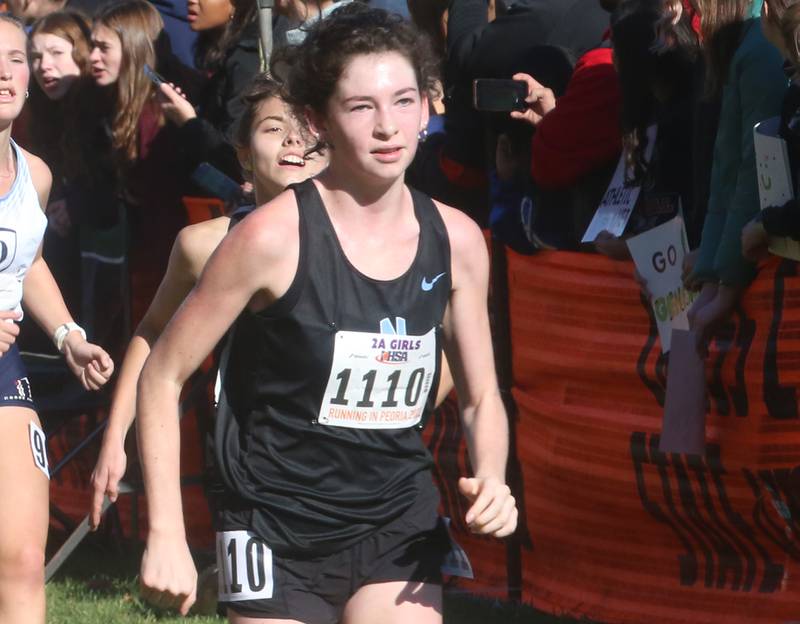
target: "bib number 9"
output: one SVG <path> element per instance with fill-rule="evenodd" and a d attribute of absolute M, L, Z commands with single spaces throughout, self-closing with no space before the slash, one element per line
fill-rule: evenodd
<path fill-rule="evenodd" d="M 49 472 L 47 452 L 46 439 L 44 432 L 39 426 L 32 421 L 29 421 L 29 434 L 32 453 L 35 466 L 41 470 L 49 480 Z"/>

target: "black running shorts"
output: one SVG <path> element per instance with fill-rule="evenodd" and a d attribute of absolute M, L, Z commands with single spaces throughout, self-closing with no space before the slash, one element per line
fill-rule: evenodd
<path fill-rule="evenodd" d="M 447 528 L 437 513 L 437 497 L 421 496 L 404 514 L 351 547 L 329 555 L 314 557 L 283 557 L 270 552 L 264 542 L 245 527 L 223 527 L 223 532 L 217 534 L 217 556 L 219 569 L 220 605 L 247 617 L 293 619 L 309 624 L 336 624 L 340 620 L 347 602 L 359 588 L 367 584 L 395 581 L 442 584 L 441 567 L 452 546 Z"/>

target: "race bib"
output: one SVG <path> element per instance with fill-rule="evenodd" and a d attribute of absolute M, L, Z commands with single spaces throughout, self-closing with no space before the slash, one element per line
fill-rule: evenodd
<path fill-rule="evenodd" d="M 272 552 L 262 540 L 247 531 L 240 531 L 219 532 L 216 535 L 218 577 L 218 593 L 220 601 L 233 602 L 246 600 L 269 599 L 273 597 L 273 577 Z"/>
<path fill-rule="evenodd" d="M 44 432 L 39 426 L 32 421 L 29 421 L 29 435 L 34 464 L 41 470 L 48 479 L 50 478 L 49 472 L 47 452 L 46 439 Z"/>
<path fill-rule="evenodd" d="M 331 370 L 318 418 L 320 424 L 332 426 L 363 429 L 392 429 L 412 427 L 420 422 L 436 370 L 436 343 L 435 328 L 422 336 L 346 331 L 337 331 Z"/>

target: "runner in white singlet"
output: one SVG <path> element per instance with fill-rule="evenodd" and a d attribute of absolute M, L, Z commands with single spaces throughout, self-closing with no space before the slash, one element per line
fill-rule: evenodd
<path fill-rule="evenodd" d="M 57 286 L 41 254 L 41 242 L 47 223 L 44 213 L 52 179 L 49 169 L 43 161 L 19 148 L 11 139 L 12 124 L 21 112 L 26 97 L 29 78 L 26 35 L 21 25 L 12 18 L 0 16 L 0 501 L 0 622 L 43 624 L 45 620 L 44 551 L 48 525 L 48 473 L 46 443 L 35 411 L 26 374 L 15 344 L 22 307 L 51 336 L 72 371 L 87 389 L 99 389 L 113 373 L 113 363 L 103 349 L 86 341 L 84 331 L 73 322 Z"/>

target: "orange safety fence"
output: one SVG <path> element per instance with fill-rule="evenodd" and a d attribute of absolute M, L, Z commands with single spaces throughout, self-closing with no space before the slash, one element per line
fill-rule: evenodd
<path fill-rule="evenodd" d="M 190 547 L 209 550 L 213 547 L 213 533 L 210 514 L 204 493 L 201 479 L 204 468 L 201 423 L 208 420 L 211 403 L 210 394 L 201 391 L 202 395 L 184 415 L 180 422 L 181 438 L 181 472 L 185 522 Z M 90 479 L 99 451 L 99 443 L 91 445 L 72 460 L 50 481 L 50 500 L 65 514 L 77 522 L 87 514 L 92 500 L 92 491 Z M 147 518 L 146 500 L 142 490 L 139 463 L 136 451 L 134 425 L 129 432 L 126 448 L 128 455 L 128 468 L 125 479 L 134 487 L 134 493 L 119 496 L 116 506 L 122 532 L 127 538 L 142 539 L 146 538 Z M 71 421 L 49 440 L 48 447 L 51 466 L 93 429 L 95 423 L 90 416 L 82 416 Z M 205 362 L 204 369 L 208 368 L 209 362 Z"/>
<path fill-rule="evenodd" d="M 661 356 L 655 325 L 632 277 L 632 265 L 590 255 L 554 251 L 527 258 L 509 252 L 509 302 L 514 380 L 513 395 L 517 405 L 517 453 L 524 477 L 524 529 L 532 538 L 532 548 L 522 550 L 523 599 L 544 610 L 611 623 L 773 623 L 800 620 L 800 546 L 796 533 L 800 516 L 800 424 L 795 393 L 800 377 L 800 281 L 795 263 L 773 259 L 747 291 L 733 321 L 721 331 L 707 362 L 710 409 L 706 420 L 706 455 L 664 455 L 657 450 L 665 390 L 665 359 Z"/>
<path fill-rule="evenodd" d="M 188 382 L 184 396 L 193 391 L 195 396 L 181 422 L 181 475 L 183 480 L 184 512 L 190 546 L 204 549 L 213 548 L 213 536 L 210 514 L 205 498 L 201 481 L 204 465 L 201 425 L 209 423 L 213 380 L 204 388 L 193 387 L 193 383 L 204 383 L 202 373 Z M 92 444 L 67 465 L 51 482 L 51 501 L 65 514 L 76 521 L 88 513 L 92 498 L 90 479 L 99 451 L 99 444 Z M 128 467 L 126 478 L 136 491 L 132 494 L 120 496 L 116 505 L 123 533 L 129 538 L 144 539 L 146 529 L 146 500 L 141 490 L 141 478 L 136 451 L 135 426 L 130 429 L 127 441 Z M 48 442 L 51 465 L 55 463 L 92 430 L 96 424 L 93 417 L 85 415 L 66 423 Z M 194 224 L 226 214 L 224 202 L 216 198 L 185 196 L 182 200 L 188 223 Z M 131 275 L 133 293 L 132 302 L 135 324 L 143 316 L 160 277 L 135 273 Z M 207 372 L 213 363 L 209 357 L 202 366 L 201 373 Z M 151 282 L 147 288 L 143 287 L 142 282 Z"/>

